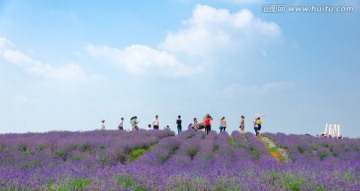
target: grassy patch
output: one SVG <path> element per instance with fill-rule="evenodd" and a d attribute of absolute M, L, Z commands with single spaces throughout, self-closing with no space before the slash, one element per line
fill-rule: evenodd
<path fill-rule="evenodd" d="M 123 188 L 126 188 L 128 190 L 142 191 L 149 190 L 144 187 L 144 186 L 136 184 L 134 178 L 132 176 L 128 175 L 118 175 L 114 177 L 114 182 L 118 185 Z"/>
<path fill-rule="evenodd" d="M 116 184 L 121 186 L 125 188 L 127 188 L 131 187 L 135 185 L 135 182 L 133 178 L 129 175 L 118 175 L 114 177 L 114 180 Z"/>
<path fill-rule="evenodd" d="M 257 153 L 254 147 L 250 146 L 249 149 L 249 153 L 253 158 L 258 159 L 259 159 L 259 153 Z"/>
<path fill-rule="evenodd" d="M 49 190 L 56 191 L 65 191 L 80 190 L 84 190 L 85 187 L 91 185 L 91 181 L 87 179 L 75 178 L 73 179 L 68 179 L 64 181 L 60 184 L 57 185 L 52 183 L 49 186 Z"/>
<path fill-rule="evenodd" d="M 285 162 L 286 160 L 282 155 L 276 148 L 277 147 L 270 147 L 270 145 L 266 142 L 261 140 L 265 145 L 271 156 L 280 162 Z"/>
<path fill-rule="evenodd" d="M 136 149 L 131 152 L 130 155 L 130 162 L 132 162 L 140 156 L 145 152 L 146 152 L 146 149 L 142 148 L 138 149 Z"/>
<path fill-rule="evenodd" d="M 41 144 L 39 144 L 38 146 L 37 144 L 36 151 L 39 152 L 40 152 L 46 149 L 45 145 Z"/>
<path fill-rule="evenodd" d="M 324 189 L 322 185 L 315 182 L 308 182 L 304 181 L 303 177 L 295 174 L 284 172 L 280 172 L 272 171 L 263 179 L 270 179 L 270 181 L 273 186 L 277 186 L 280 188 L 288 190 L 296 191 L 300 191 L 304 187 L 308 188 L 312 190 L 323 191 Z"/>
<path fill-rule="evenodd" d="M 234 141 L 232 137 L 230 136 L 229 135 L 228 140 L 230 145 L 234 145 Z"/>

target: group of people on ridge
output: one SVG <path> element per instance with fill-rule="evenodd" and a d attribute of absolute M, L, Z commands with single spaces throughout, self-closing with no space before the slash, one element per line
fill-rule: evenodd
<path fill-rule="evenodd" d="M 205 133 L 208 134 L 211 130 L 211 122 L 213 119 L 210 114 L 206 114 L 208 115 L 205 115 L 202 122 L 198 124 L 197 118 L 194 118 L 193 123 L 189 123 L 189 128 L 191 128 L 196 131 L 200 130 L 205 129 Z M 256 136 L 260 135 L 260 133 L 262 122 L 259 117 L 256 117 L 254 123 L 254 129 Z M 159 120 L 158 115 L 156 115 L 152 123 L 153 124 L 148 124 L 148 128 L 152 128 L 155 130 L 159 130 Z M 140 122 L 137 120 L 137 116 L 133 116 L 130 120 L 132 131 L 138 130 L 139 129 L 137 125 Z M 245 133 L 245 118 L 242 114 L 239 124 L 240 123 L 239 127 L 240 131 L 241 134 Z M 226 130 L 227 124 L 225 117 L 224 116 L 219 120 L 220 122 L 220 127 L 219 125 L 220 132 Z M 182 116 L 178 115 L 178 119 L 176 120 L 177 130 L 179 135 L 181 134 L 182 130 L 182 122 L 181 117 Z M 118 126 L 119 131 L 124 129 L 124 119 L 122 116 L 120 123 Z M 102 120 L 100 125 L 100 129 L 105 129 L 105 120 Z M 165 130 L 170 130 L 170 128 L 168 124 L 164 129 Z"/>

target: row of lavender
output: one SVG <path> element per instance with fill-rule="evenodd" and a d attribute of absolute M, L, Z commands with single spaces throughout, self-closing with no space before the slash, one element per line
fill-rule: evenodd
<path fill-rule="evenodd" d="M 139 151 L 140 154 L 147 150 L 157 143 L 162 138 L 175 135 L 170 131 L 147 131 L 143 130 L 134 132 L 114 131 L 63 132 L 34 133 L 20 134 L 12 134 L 0 135 L 0 191 L 4 188 L 13 188 L 17 190 L 26 189 L 40 189 L 44 186 L 55 185 L 60 184 L 70 178 L 75 178 L 86 179 L 90 177 L 94 177 L 98 171 L 106 166 L 112 166 L 130 163 Z"/>
<path fill-rule="evenodd" d="M 289 170 L 294 169 L 299 169 L 295 176 L 304 178 L 307 177 L 321 183 L 323 188 L 329 188 L 327 190 L 359 190 L 360 186 L 360 139 L 352 139 L 346 138 L 342 139 L 320 138 L 312 136 L 302 135 L 293 135 L 295 134 L 288 135 L 281 133 L 274 134 L 270 133 L 265 133 L 261 136 L 265 136 L 273 140 L 279 148 L 286 149 L 289 155 L 291 162 L 285 165 Z"/>
<path fill-rule="evenodd" d="M 307 156 L 306 161 L 303 156 L 290 155 L 299 159 L 289 163 L 279 163 L 270 156 L 265 146 L 252 133 L 241 134 L 235 131 L 229 136 L 225 131 L 218 134 L 211 132 L 208 136 L 201 132 L 186 131 L 180 136 L 172 136 L 173 132 L 165 131 L 139 131 L 133 132 L 97 131 L 81 133 L 59 132 L 49 133 L 49 136 L 36 136 L 32 134 L 1 137 L 1 155 L 0 170 L 0 176 L 5 178 L 0 181 L 0 188 L 4 188 L 44 190 L 176 190 L 338 190 L 356 190 L 359 186 L 359 152 L 358 148 L 359 140 L 355 139 L 344 140 L 338 144 L 344 144 L 346 149 L 337 151 L 339 155 L 345 152 L 353 153 L 345 157 L 336 157 L 337 166 L 332 165 L 330 157 L 317 160 L 319 155 Z M 291 153 L 294 143 L 293 141 L 285 142 L 287 136 L 291 140 L 303 139 L 302 136 L 288 136 L 280 134 L 266 134 Z M 145 152 L 138 158 L 131 163 L 133 154 L 141 150 Z M 31 161 L 41 160 L 34 165 L 21 166 L 26 161 Z M 61 148 L 65 148 L 67 155 L 63 157 L 56 152 Z M 313 137 L 309 138 L 315 142 L 323 140 Z M 304 150 L 310 149 L 311 145 L 303 145 Z M 337 143 L 327 145 L 337 147 Z M 12 157 L 17 162 L 10 162 Z M 25 154 L 32 151 L 32 155 Z M 17 154 L 21 156 L 13 156 Z"/>
<path fill-rule="evenodd" d="M 103 172 L 102 177 L 107 177 L 96 182 L 96 187 L 90 187 L 90 189 L 95 189 L 110 190 L 114 189 L 147 190 L 249 190 L 258 190 L 265 187 L 272 188 L 267 183 L 262 181 L 261 177 L 257 177 L 262 170 L 259 166 L 275 167 L 280 165 L 268 153 L 265 146 L 252 134 L 241 135 L 239 132 L 233 132 L 231 137 L 235 140 L 231 145 L 229 140 L 229 136 L 225 131 L 218 134 L 211 132 L 208 136 L 201 132 L 185 131 L 182 136 L 174 137 L 170 137 L 160 140 L 156 148 L 146 153 L 134 162 L 126 166 L 118 166 L 112 167 Z M 132 184 L 117 184 L 112 181 L 113 176 L 106 176 L 109 174 L 117 174 L 118 177 L 127 177 L 127 181 L 131 180 Z M 112 182 L 112 184 L 107 183 Z"/>
<path fill-rule="evenodd" d="M 231 136 L 232 141 L 229 141 L 229 137 L 227 133 L 223 132 L 218 135 L 212 132 L 207 136 L 202 133 L 195 133 L 187 130 L 182 136 L 176 137 L 171 137 L 161 140 L 155 149 L 143 155 L 132 164 L 125 166 L 117 166 L 108 168 L 100 173 L 103 178 L 87 188 L 101 190 L 121 189 L 138 190 L 358 190 L 359 185 L 358 174 L 359 163 L 353 163 L 354 167 L 342 162 L 336 167 L 330 163 L 319 160 L 313 163 L 304 163 L 299 161 L 291 163 L 280 163 L 275 161 L 269 154 L 265 147 L 254 135 L 249 133 L 242 135 L 238 132 L 233 132 Z"/>
<path fill-rule="evenodd" d="M 341 140 L 321 137 L 321 138 L 304 135 L 293 135 L 295 134 L 287 135 L 280 133 L 274 134 L 270 133 L 266 133 L 262 135 L 271 139 L 277 143 L 278 147 L 283 148 L 287 150 L 292 161 L 307 162 L 316 162 L 321 161 L 334 163 L 337 162 L 351 161 L 352 162 L 359 162 L 360 158 L 360 139 L 353 139 L 345 138 Z"/>

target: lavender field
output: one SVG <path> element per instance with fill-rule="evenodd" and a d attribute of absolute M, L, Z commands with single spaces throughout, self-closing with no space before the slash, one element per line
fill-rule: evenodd
<path fill-rule="evenodd" d="M 171 131 L 154 130 L 148 131 L 140 130 L 135 132 L 115 131 L 60 132 L 16 134 L 10 134 L 0 135 L 0 190 L 349 190 L 360 190 L 360 139 L 344 139 L 340 140 L 300 135 L 291 135 L 266 133 L 261 136 L 272 140 L 276 145 L 276 149 L 280 149 L 287 153 L 288 157 L 281 162 L 270 154 L 269 149 L 260 139 L 249 132 L 243 135 L 236 131 L 229 134 L 225 132 L 217 133 L 213 131 L 207 136 L 202 132 L 185 131 L 181 136 L 177 136 Z"/>

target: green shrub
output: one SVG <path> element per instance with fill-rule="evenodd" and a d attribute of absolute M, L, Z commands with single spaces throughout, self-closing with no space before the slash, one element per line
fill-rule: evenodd
<path fill-rule="evenodd" d="M 297 150 L 298 148 L 299 153 L 303 154 L 304 152 L 303 146 L 302 148 L 300 145 L 297 145 Z"/>
<path fill-rule="evenodd" d="M 106 144 L 103 144 L 99 145 L 100 150 L 106 149 L 108 146 Z"/>
<path fill-rule="evenodd" d="M 160 163 L 164 163 L 166 161 L 167 157 L 168 156 L 166 156 L 161 153 L 157 153 L 157 159 L 158 159 Z"/>
<path fill-rule="evenodd" d="M 63 149 L 60 149 L 56 151 L 55 151 L 54 155 L 64 161 L 66 161 L 68 157 L 68 150 L 65 148 L 61 148 Z"/>
<path fill-rule="evenodd" d="M 26 144 L 21 142 L 21 144 L 20 142 L 17 146 L 17 150 L 20 152 L 25 152 L 27 149 L 27 145 Z"/>
<path fill-rule="evenodd" d="M 235 146 L 238 148 L 240 148 L 247 149 L 247 145 L 242 143 L 239 143 Z"/>
<path fill-rule="evenodd" d="M 258 159 L 259 159 L 259 153 L 256 152 L 255 147 L 254 149 L 251 145 L 249 148 L 249 153 L 253 158 Z"/>
<path fill-rule="evenodd" d="M 131 177 L 133 176 L 127 175 L 118 175 L 114 177 L 114 180 L 116 184 L 122 186 L 123 188 L 127 188 L 131 187 L 135 185 L 135 182 L 133 178 Z"/>
<path fill-rule="evenodd" d="M 57 185 L 53 183 L 50 183 L 49 187 L 50 189 L 48 190 L 59 191 L 65 191 L 80 190 L 84 190 L 85 187 L 91 185 L 91 181 L 86 179 L 78 178 L 70 178 Z"/>
<path fill-rule="evenodd" d="M 217 151 L 219 148 L 219 144 L 214 144 L 213 151 Z"/>
<path fill-rule="evenodd" d="M 188 156 L 192 159 L 194 159 L 194 158 L 198 151 L 197 148 L 191 147 L 193 148 L 190 148 L 186 150 L 185 151 Z"/>
<path fill-rule="evenodd" d="M 230 145 L 234 145 L 234 141 L 232 137 L 230 135 L 228 139 Z"/>
<path fill-rule="evenodd" d="M 248 139 L 246 134 L 245 136 L 244 134 L 243 138 L 245 142 L 247 142 L 247 138 Z"/>
<path fill-rule="evenodd" d="M 116 149 L 115 152 L 115 156 L 117 161 L 118 161 L 122 164 L 126 164 L 128 160 L 128 157 L 126 153 L 121 149 Z"/>
<path fill-rule="evenodd" d="M 327 143 L 322 143 L 321 146 L 325 148 L 328 148 L 329 146 L 329 144 Z"/>
<path fill-rule="evenodd" d="M 79 143 L 74 142 L 72 143 L 68 146 L 69 149 L 74 150 L 79 146 Z"/>
<path fill-rule="evenodd" d="M 310 143 L 310 145 L 313 150 L 316 150 L 320 147 L 312 143 L 311 145 Z"/>
<path fill-rule="evenodd" d="M 317 155 L 320 159 L 321 160 L 322 160 L 329 155 L 329 152 L 327 150 L 323 149 L 317 151 Z"/>
<path fill-rule="evenodd" d="M 39 152 L 40 152 L 46 149 L 45 145 L 41 144 L 39 144 L 38 146 L 37 144 L 36 151 Z"/>
<path fill-rule="evenodd" d="M 41 160 L 39 159 L 35 159 L 33 160 L 28 160 L 23 163 L 18 165 L 18 168 L 22 170 L 26 170 L 38 167 L 41 165 Z"/>
<path fill-rule="evenodd" d="M 275 186 L 276 185 L 287 190 L 300 191 L 301 185 L 305 184 L 305 183 L 302 177 L 288 173 L 282 172 L 271 171 L 269 177 L 265 177 L 265 179 L 270 178 L 270 182 Z M 281 183 L 280 184 L 280 185 L 277 184 Z"/>
<path fill-rule="evenodd" d="M 145 151 L 146 153 L 146 150 L 142 148 L 134 150 L 130 153 L 130 162 L 132 162 L 137 158 L 143 154 Z"/>
<path fill-rule="evenodd" d="M 72 154 L 72 158 L 71 156 L 72 160 L 73 161 L 80 161 L 83 157 L 84 156 L 80 153 L 76 153 Z"/>
<path fill-rule="evenodd" d="M 90 150 L 90 143 L 87 142 L 85 143 L 81 146 L 81 150 L 82 152 L 86 152 L 86 151 Z"/>
<path fill-rule="evenodd" d="M 34 152 L 32 151 L 28 151 L 30 150 L 24 152 L 25 157 L 26 156 L 33 156 L 34 154 Z"/>

